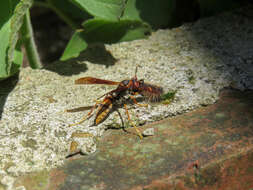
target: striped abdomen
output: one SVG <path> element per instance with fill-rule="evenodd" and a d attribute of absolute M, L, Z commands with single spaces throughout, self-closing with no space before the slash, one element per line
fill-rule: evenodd
<path fill-rule="evenodd" d="M 96 116 L 94 123 L 94 125 L 97 125 L 101 123 L 107 118 L 109 114 L 112 110 L 113 105 L 112 98 L 111 96 L 107 97 L 103 100 L 103 101 L 99 107 L 97 111 Z"/>
<path fill-rule="evenodd" d="M 140 85 L 138 91 L 141 95 L 148 99 L 148 101 L 151 101 L 152 102 L 160 100 L 161 96 L 163 92 L 163 88 L 158 86 L 146 83 L 144 83 Z"/>

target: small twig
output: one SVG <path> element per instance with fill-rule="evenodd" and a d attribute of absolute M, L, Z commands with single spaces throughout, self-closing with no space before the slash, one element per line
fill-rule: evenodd
<path fill-rule="evenodd" d="M 32 25 L 31 26 L 30 14 L 28 10 L 24 17 L 24 22 L 22 26 L 21 31 L 23 43 L 25 47 L 30 66 L 34 69 L 38 69 L 42 67 L 42 65 L 40 59 L 35 43 L 34 39 Z"/>

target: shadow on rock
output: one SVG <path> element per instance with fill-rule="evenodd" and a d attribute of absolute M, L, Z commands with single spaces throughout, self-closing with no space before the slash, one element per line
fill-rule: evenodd
<path fill-rule="evenodd" d="M 87 61 L 96 64 L 104 65 L 107 67 L 106 68 L 115 64 L 117 60 L 117 59 L 114 58 L 110 52 L 106 50 L 104 45 L 103 44 L 99 45 L 97 44 L 88 48 L 77 58 L 72 59 L 64 62 L 57 62 L 49 64 L 44 65 L 44 69 L 46 69 L 57 73 L 60 75 L 69 76 L 78 74 L 82 72 L 84 72 L 88 69 L 86 64 L 83 62 Z"/>
<path fill-rule="evenodd" d="M 0 88 L 1 86 L 0 91 L 0 120 L 1 120 L 4 107 L 5 103 L 9 93 L 13 90 L 17 83 L 19 78 L 19 74 L 17 74 L 13 76 L 8 78 L 9 79 L 6 79 L 2 81 L 0 81 Z"/>
<path fill-rule="evenodd" d="M 58 73 L 59 75 L 68 76 L 79 74 L 79 73 L 84 72 L 88 69 L 87 68 L 86 64 L 79 63 L 77 60 L 70 60 L 72 61 L 62 62 L 57 62 L 50 64 L 45 65 L 44 68 L 44 69 L 52 71 Z"/>
<path fill-rule="evenodd" d="M 193 23 L 193 25 L 190 30 L 188 34 L 191 34 L 187 37 L 194 39 L 195 43 L 201 45 L 206 54 L 213 54 L 217 58 L 215 61 L 211 60 L 206 60 L 208 61 L 204 63 L 207 68 L 217 68 L 221 74 L 227 75 L 231 75 L 232 82 L 231 86 L 241 90 L 253 89 L 253 52 L 252 48 L 253 44 L 253 34 L 252 27 L 253 21 L 252 17 L 253 13 L 253 5 L 249 5 L 242 8 L 234 10 L 230 12 L 224 13 L 220 15 L 219 19 L 213 19 L 212 17 L 204 19 L 200 22 Z"/>
<path fill-rule="evenodd" d="M 103 44 L 92 44 L 94 45 L 90 45 L 80 56 L 82 61 L 88 61 L 94 64 L 96 64 L 105 65 L 106 67 L 113 66 L 117 61 L 118 60 L 114 58 L 110 51 L 106 50 L 105 45 Z"/>

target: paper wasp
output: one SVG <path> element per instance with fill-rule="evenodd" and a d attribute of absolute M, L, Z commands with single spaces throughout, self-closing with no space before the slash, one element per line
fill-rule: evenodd
<path fill-rule="evenodd" d="M 115 108 L 115 107 L 124 105 L 124 106 L 128 119 L 135 129 L 140 137 L 140 138 L 144 138 L 140 132 L 137 128 L 133 122 L 132 124 L 126 105 L 126 96 L 129 96 L 134 103 L 140 106 L 147 106 L 147 104 L 139 104 L 133 95 L 141 95 L 149 101 L 155 101 L 159 100 L 163 92 L 162 88 L 158 86 L 146 83 L 142 80 L 144 79 L 138 80 L 136 75 L 138 66 L 136 67 L 135 76 L 129 80 L 125 80 L 118 82 L 107 80 L 100 79 L 92 77 L 86 77 L 80 78 L 75 81 L 75 84 L 99 84 L 114 85 L 118 85 L 117 88 L 109 92 L 98 98 L 95 105 L 90 107 L 85 107 L 91 111 L 79 122 L 69 126 L 77 125 L 81 123 L 90 118 L 96 109 L 96 115 L 92 126 L 95 126 L 103 122 L 108 116 Z M 65 110 L 68 112 L 78 111 L 78 108 L 70 110 Z M 101 101 L 97 101 L 103 97 L 105 98 Z M 74 147 L 70 149 L 75 149 Z"/>

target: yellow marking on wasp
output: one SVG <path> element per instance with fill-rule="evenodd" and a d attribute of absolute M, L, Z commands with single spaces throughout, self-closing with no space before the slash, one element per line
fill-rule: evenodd
<path fill-rule="evenodd" d="M 110 104 L 107 109 L 106 109 L 98 115 L 95 121 L 95 123 L 96 125 L 100 123 L 100 121 L 102 121 L 106 116 L 111 109 L 112 108 L 112 104 Z"/>

